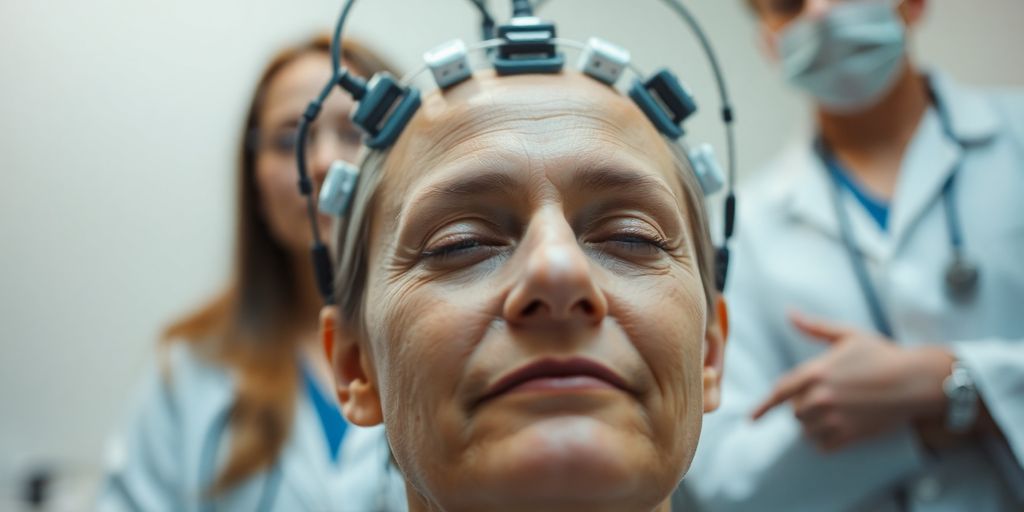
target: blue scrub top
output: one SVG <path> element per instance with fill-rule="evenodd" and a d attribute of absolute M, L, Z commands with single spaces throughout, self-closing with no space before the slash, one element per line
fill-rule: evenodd
<path fill-rule="evenodd" d="M 841 188 L 850 192 L 853 196 L 865 209 L 878 225 L 882 231 L 887 231 L 890 206 L 889 202 L 871 195 L 842 165 L 829 151 L 825 150 L 823 154 L 823 160 L 832 178 Z"/>
<path fill-rule="evenodd" d="M 308 395 L 313 403 L 321 422 L 326 439 L 331 461 L 337 463 L 341 444 L 347 428 L 347 423 L 334 400 L 324 395 L 313 376 L 311 371 L 306 364 L 301 364 L 302 377 Z"/>

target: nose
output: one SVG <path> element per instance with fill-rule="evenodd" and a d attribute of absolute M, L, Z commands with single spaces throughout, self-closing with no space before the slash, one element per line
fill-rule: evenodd
<path fill-rule="evenodd" d="M 322 184 L 332 163 L 336 160 L 341 159 L 343 155 L 340 142 L 335 137 L 323 136 L 322 135 L 315 138 L 309 148 L 309 152 L 311 164 L 311 177 L 318 186 Z"/>
<path fill-rule="evenodd" d="M 587 325 L 598 325 L 607 314 L 607 300 L 596 284 L 590 262 L 579 246 L 571 229 L 563 219 L 560 226 L 552 225 L 543 226 L 528 254 L 521 276 L 506 300 L 504 307 L 504 317 L 510 324 L 524 326 L 568 322 L 576 322 Z"/>

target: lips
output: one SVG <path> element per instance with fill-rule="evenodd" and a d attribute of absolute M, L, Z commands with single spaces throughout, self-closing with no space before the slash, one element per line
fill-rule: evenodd
<path fill-rule="evenodd" d="M 583 358 L 572 358 L 570 359 L 543 359 L 523 366 L 505 375 L 492 384 L 477 402 L 478 405 L 503 395 L 518 392 L 544 392 L 557 393 L 576 392 L 597 389 L 616 389 L 633 394 L 624 379 L 611 369 L 597 362 Z"/>

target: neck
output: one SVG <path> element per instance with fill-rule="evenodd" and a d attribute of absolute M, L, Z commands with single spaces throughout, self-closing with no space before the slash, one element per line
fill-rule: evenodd
<path fill-rule="evenodd" d="M 905 61 L 900 77 L 892 89 L 879 103 L 861 112 L 846 114 L 831 113 L 819 108 L 817 115 L 821 137 L 831 152 L 843 163 L 846 168 L 873 192 L 883 197 L 891 197 L 904 153 L 930 103 L 926 79 L 916 71 L 909 61 Z"/>
<path fill-rule="evenodd" d="M 877 104 L 861 112 L 846 114 L 829 113 L 819 108 L 818 117 L 822 137 L 832 150 L 867 151 L 899 145 L 905 146 L 909 141 L 930 102 L 926 81 L 908 62 L 904 66 L 901 76 L 890 92 Z"/>

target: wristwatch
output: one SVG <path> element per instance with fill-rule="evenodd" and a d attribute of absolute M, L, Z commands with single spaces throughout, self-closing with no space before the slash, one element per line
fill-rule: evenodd
<path fill-rule="evenodd" d="M 979 405 L 979 396 L 973 380 L 967 367 L 957 361 L 953 363 L 951 374 L 943 381 L 943 390 L 947 398 L 948 404 L 946 419 L 946 428 L 955 433 L 965 433 L 974 425 L 978 415 Z"/>

